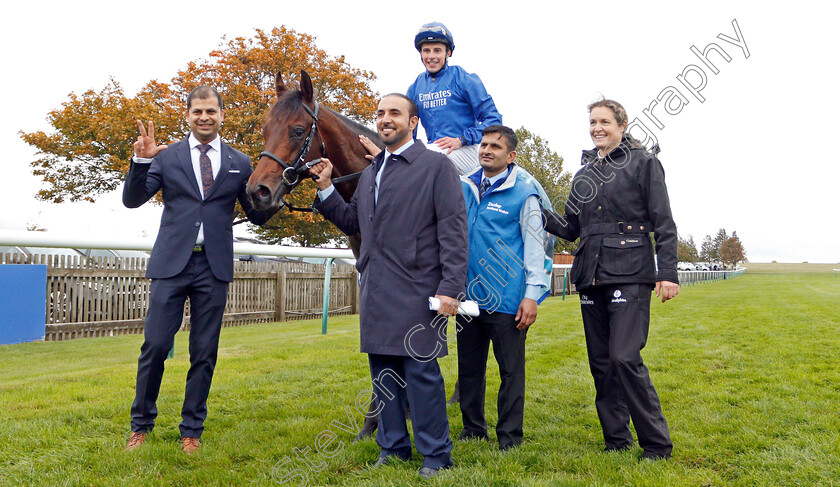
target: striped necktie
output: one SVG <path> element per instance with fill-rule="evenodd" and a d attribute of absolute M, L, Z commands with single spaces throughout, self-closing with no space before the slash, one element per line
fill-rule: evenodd
<path fill-rule="evenodd" d="M 484 195 L 491 185 L 491 184 L 488 178 L 483 178 L 479 188 L 479 194 L 480 200 L 483 199 Z"/>

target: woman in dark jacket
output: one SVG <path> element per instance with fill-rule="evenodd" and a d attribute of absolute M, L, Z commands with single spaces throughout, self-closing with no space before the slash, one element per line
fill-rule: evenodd
<path fill-rule="evenodd" d="M 668 426 L 661 409 L 660 403 L 640 353 L 646 342 L 649 325 L 650 292 L 654 289 L 663 302 L 677 295 L 679 291 L 677 269 L 677 232 L 672 216 L 661 162 L 629 134 L 625 134 L 628 123 L 626 110 L 613 100 L 600 100 L 590 105 L 590 134 L 596 148 L 583 152 L 582 169 L 574 176 L 571 192 L 562 215 L 545 209 L 546 231 L 570 241 L 581 238 L 570 276 L 579 292 L 589 361 L 596 388 L 596 405 L 605 440 L 605 451 L 629 449 L 634 442 L 628 424 L 632 418 L 645 459 L 670 458 L 672 447 Z M 650 233 L 654 234 L 657 259 L 656 263 Z"/>

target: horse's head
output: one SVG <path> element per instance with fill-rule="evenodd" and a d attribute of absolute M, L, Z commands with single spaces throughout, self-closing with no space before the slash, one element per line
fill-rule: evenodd
<path fill-rule="evenodd" d="M 277 101 L 268 112 L 263 130 L 265 145 L 256 167 L 247 184 L 247 193 L 254 207 L 259 210 L 264 210 L 282 207 L 285 203 L 284 197 L 303 179 L 309 176 L 305 163 L 321 156 L 322 142 L 317 129 L 318 105 L 315 101 L 311 78 L 305 71 L 301 71 L 300 89 L 287 90 L 283 83 L 281 73 L 277 73 L 275 85 Z"/>

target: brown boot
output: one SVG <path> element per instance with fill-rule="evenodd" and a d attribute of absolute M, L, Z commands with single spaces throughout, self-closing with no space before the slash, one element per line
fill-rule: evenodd
<path fill-rule="evenodd" d="M 201 446 L 198 438 L 185 437 L 181 438 L 182 444 L 182 451 L 188 454 L 191 454 L 199 450 Z"/>
<path fill-rule="evenodd" d="M 147 432 L 132 432 L 132 433 L 126 447 L 126 451 L 131 451 L 136 449 L 140 447 L 145 441 L 147 436 Z"/>

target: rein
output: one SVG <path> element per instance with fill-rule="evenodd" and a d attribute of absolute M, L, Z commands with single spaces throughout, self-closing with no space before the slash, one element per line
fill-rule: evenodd
<path fill-rule="evenodd" d="M 357 179 L 362 175 L 362 171 L 332 179 L 333 184 L 337 184 Z M 310 205 L 309 207 L 295 207 L 287 203 L 285 199 L 281 199 L 290 212 L 294 211 L 318 213 L 317 209 Z M 250 221 L 246 218 L 234 221 L 231 225 L 236 225 Z M 273 229 L 282 229 L 286 227 L 262 225 L 262 228 Z M 311 162 L 312 165 L 317 164 L 321 159 L 317 159 Z M 313 175 L 313 179 L 318 178 Z"/>
<path fill-rule="evenodd" d="M 316 101 L 314 105 L 314 111 L 304 103 L 303 108 L 313 119 L 309 133 L 294 163 L 290 165 L 274 154 L 269 151 L 260 152 L 259 158 L 266 157 L 274 161 L 284 168 L 282 175 L 283 183 L 289 187 L 289 194 L 304 179 L 318 180 L 318 176 L 308 173 L 310 168 L 321 162 L 321 157 L 305 163 L 305 156 L 309 152 L 313 138 L 317 132 L 317 126 L 320 104 Z M 317 212 L 312 206 L 303 208 L 293 206 L 288 204 L 283 197 L 279 198 L 290 211 Z M 335 184 L 356 179 L 361 176 L 361 172 L 331 179 Z M 322 140 L 321 147 L 321 156 L 326 158 L 326 147 Z M 235 224 L 241 223 L 243 219 L 234 223 Z"/>
<path fill-rule="evenodd" d="M 317 132 L 318 115 L 320 106 L 316 100 L 314 111 L 308 107 L 305 103 L 302 105 L 305 110 L 313 119 L 310 130 L 298 155 L 294 163 L 290 165 L 274 154 L 269 151 L 264 151 L 260 153 L 259 158 L 266 157 L 274 161 L 284 168 L 282 175 L 283 182 L 290 187 L 290 191 L 300 183 L 302 179 L 307 178 L 317 179 L 317 176 L 311 175 L 307 172 L 311 167 L 320 162 L 320 158 L 304 163 L 306 154 L 309 152 L 313 138 Z M 326 152 L 325 146 L 322 141 L 321 147 L 322 157 L 324 157 Z M 305 177 L 301 178 L 301 173 L 306 173 Z"/>

